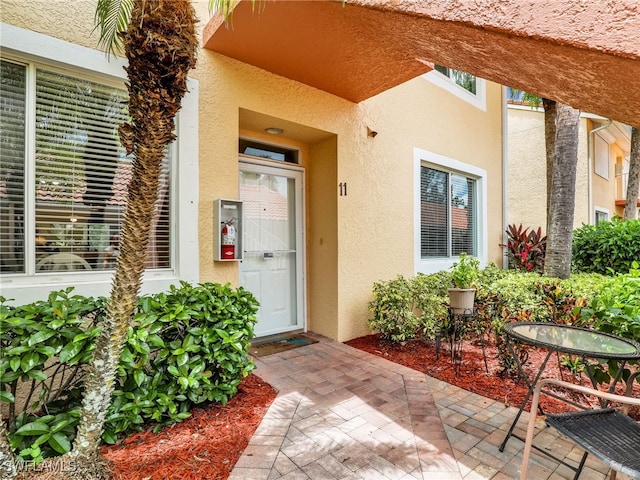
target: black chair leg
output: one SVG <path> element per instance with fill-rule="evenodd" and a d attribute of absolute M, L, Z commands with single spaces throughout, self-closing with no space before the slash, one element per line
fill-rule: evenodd
<path fill-rule="evenodd" d="M 584 453 L 580 462 L 577 468 L 576 473 L 573 479 L 573 480 L 577 480 L 581 473 L 587 458 L 588 454 L 588 452 L 584 452 Z"/>

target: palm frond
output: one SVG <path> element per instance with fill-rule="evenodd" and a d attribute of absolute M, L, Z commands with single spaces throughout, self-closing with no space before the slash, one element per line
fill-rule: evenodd
<path fill-rule="evenodd" d="M 226 23 L 227 22 L 232 19 L 234 9 L 240 0 L 209 0 L 209 12 L 212 14 L 216 13 L 220 13 L 223 17 Z M 252 5 L 252 9 L 254 12 L 256 8 L 256 4 L 260 7 L 262 3 L 262 0 L 251 0 Z"/>
<path fill-rule="evenodd" d="M 134 0 L 98 0 L 94 17 L 95 27 L 100 33 L 99 42 L 99 46 L 104 49 L 107 53 L 112 54 L 122 51 L 122 41 L 119 34 L 127 29 L 131 16 Z"/>
<path fill-rule="evenodd" d="M 238 0 L 210 0 L 208 5 L 210 14 L 220 13 L 226 21 L 232 16 L 233 10 L 238 2 Z"/>

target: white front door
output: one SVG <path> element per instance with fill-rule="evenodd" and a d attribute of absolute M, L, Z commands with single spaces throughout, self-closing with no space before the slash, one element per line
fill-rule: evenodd
<path fill-rule="evenodd" d="M 253 163 L 240 160 L 240 198 L 243 202 L 244 221 L 243 238 L 244 258 L 240 265 L 240 284 L 255 295 L 259 302 L 258 321 L 255 327 L 255 336 L 260 337 L 304 328 L 304 306 L 303 199 L 302 189 L 303 173 L 298 169 L 267 165 L 261 162 Z"/>

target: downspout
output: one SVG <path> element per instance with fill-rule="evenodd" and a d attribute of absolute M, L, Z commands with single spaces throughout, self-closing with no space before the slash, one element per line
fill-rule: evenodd
<path fill-rule="evenodd" d="M 508 219 L 508 117 L 507 94 L 507 87 L 503 86 L 502 89 L 502 144 L 502 244 L 506 246 L 508 239 L 507 240 Z M 508 257 L 506 254 L 506 247 L 503 247 L 503 269 L 508 269 Z"/>
<path fill-rule="evenodd" d="M 592 184 L 595 159 L 595 145 L 594 134 L 611 126 L 613 122 L 613 119 L 608 119 L 606 124 L 589 131 L 588 138 L 588 149 L 589 153 L 588 158 L 588 207 L 589 211 L 588 212 L 589 223 L 593 225 L 595 221 L 593 199 L 593 186 Z"/>

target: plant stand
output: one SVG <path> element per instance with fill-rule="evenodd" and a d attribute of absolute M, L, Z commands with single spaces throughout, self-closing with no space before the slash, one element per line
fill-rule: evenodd
<path fill-rule="evenodd" d="M 442 339 L 444 337 L 448 344 L 451 357 L 451 361 L 454 366 L 455 371 L 459 371 L 462 360 L 462 352 L 463 340 L 470 327 L 473 327 L 478 317 L 478 312 L 476 308 L 463 309 L 455 308 L 449 308 L 447 317 L 436 333 L 436 358 L 439 358 Z M 479 331 L 479 336 L 485 365 L 485 369 L 488 374 L 488 367 L 486 359 L 484 344 L 484 335 Z"/>

